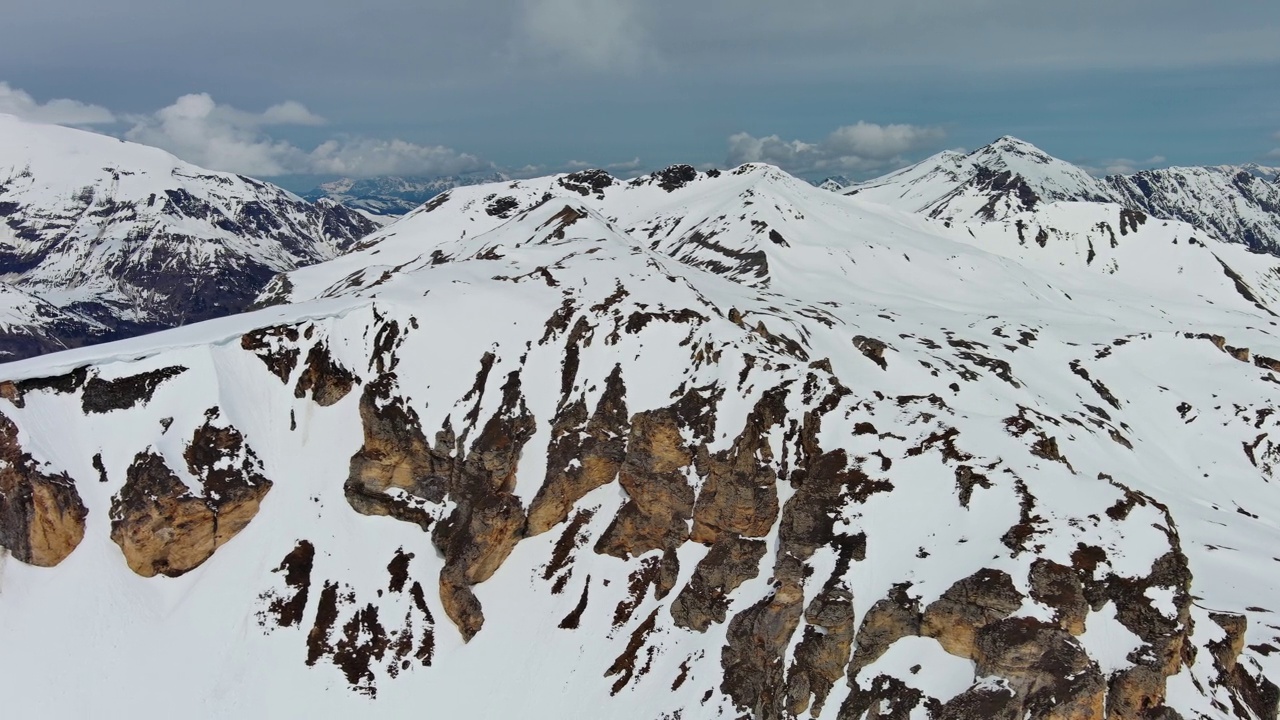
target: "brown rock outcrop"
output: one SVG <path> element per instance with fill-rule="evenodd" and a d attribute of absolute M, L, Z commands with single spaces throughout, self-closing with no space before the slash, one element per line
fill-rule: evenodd
<path fill-rule="evenodd" d="M 580 399 L 564 407 L 553 423 L 547 455 L 547 471 L 545 480 L 531 504 L 528 519 L 528 532 L 530 536 L 541 534 L 565 520 L 575 503 L 591 491 L 613 481 L 617 476 L 626 454 L 626 446 L 629 427 L 624 385 L 620 366 L 616 366 L 605 382 L 605 388 L 589 420 L 585 403 Z"/>
<path fill-rule="evenodd" d="M 1240 656 L 1244 649 L 1248 620 L 1245 616 L 1222 613 L 1212 613 L 1210 618 L 1225 631 L 1226 637 L 1220 641 L 1208 643 L 1208 647 L 1213 656 L 1219 672 L 1218 682 L 1229 689 L 1233 697 L 1235 714 L 1240 717 L 1246 716 L 1241 704 L 1262 720 L 1275 720 L 1280 714 L 1280 687 L 1263 675 L 1253 676 L 1240 661 Z"/>
<path fill-rule="evenodd" d="M 1080 636 L 1085 630 L 1085 621 L 1090 609 L 1081 580 L 1072 568 L 1041 558 L 1033 563 L 1029 574 L 1030 594 L 1034 600 L 1055 610 L 1055 619 L 1060 627 L 1074 636 Z"/>
<path fill-rule="evenodd" d="M 679 548 L 689 537 L 688 523 L 693 515 L 694 491 L 685 474 L 693 462 L 693 450 L 681 435 L 681 405 L 693 404 L 692 392 L 676 406 L 640 413 L 633 417 L 626 455 L 619 474 L 619 481 L 629 498 L 596 544 L 596 552 L 622 558 L 635 557 L 657 549 L 665 550 Z"/>
<path fill-rule="evenodd" d="M 977 633 L 974 657 L 977 677 L 1002 677 L 1014 693 L 992 717 L 1032 718 L 1036 720 L 1103 720 L 1107 686 L 1096 664 L 1070 634 L 1056 625 L 1025 617 L 999 620 L 983 626 Z"/>
<path fill-rule="evenodd" d="M 746 419 L 745 427 L 728 450 L 712 454 L 701 449 L 698 456 L 699 470 L 706 478 L 694 508 L 692 538 L 695 542 L 712 543 L 723 533 L 732 533 L 746 537 L 762 537 L 767 535 L 778 515 L 779 505 L 776 488 L 777 472 L 772 466 L 773 452 L 768 439 L 769 432 L 786 418 L 787 387 L 778 387 L 764 393 Z"/>
<path fill-rule="evenodd" d="M 728 606 L 728 596 L 743 583 L 758 576 L 760 563 L 766 552 L 766 544 L 763 540 L 746 539 L 730 535 L 722 535 L 696 567 L 692 577 L 672 602 L 670 612 L 677 626 L 704 632 L 714 623 L 724 623 Z"/>
<path fill-rule="evenodd" d="M 813 717 L 820 715 L 830 692 L 836 682 L 844 675 L 854 637 L 854 611 L 852 594 L 845 587 L 832 585 L 826 588 L 816 596 L 805 611 L 804 617 L 808 624 L 803 637 L 795 650 L 793 662 L 787 676 L 787 711 L 792 715 L 798 716 L 808 710 Z"/>
<path fill-rule="evenodd" d="M 526 516 L 523 506 L 513 493 L 516 469 L 524 446 L 536 431 L 535 421 L 524 404 L 519 373 L 511 372 L 502 388 L 502 402 L 462 460 L 455 463 L 452 474 L 448 479 L 448 496 L 455 504 L 453 512 L 432 529 L 432 542 L 445 558 L 440 579 L 442 601 L 447 613 L 468 641 L 483 626 L 483 610 L 469 587 L 489 579 L 525 535 Z M 463 457 L 462 448 L 458 446 L 455 456 Z"/>
<path fill-rule="evenodd" d="M 1193 626 L 1190 618 L 1191 600 L 1189 592 L 1191 576 L 1185 555 L 1174 549 L 1154 561 L 1151 573 L 1144 578 L 1109 577 L 1105 587 L 1106 597 L 1115 603 L 1117 620 L 1146 643 L 1147 648 L 1139 654 L 1138 661 L 1134 666 L 1112 676 L 1107 697 L 1107 716 L 1116 720 L 1138 720 L 1164 707 L 1167 679 L 1180 671 Z M 1176 614 L 1170 618 L 1147 595 L 1148 590 L 1155 587 L 1171 589 Z"/>
<path fill-rule="evenodd" d="M 1002 571 L 984 569 L 955 583 L 923 612 L 920 635 L 935 638 L 949 654 L 969 659 L 976 659 L 975 645 L 978 632 L 987 625 L 1007 617 L 1021 607 L 1023 600 L 1008 574 Z"/>
<path fill-rule="evenodd" d="M 306 363 L 295 387 L 294 394 L 297 399 L 305 398 L 309 392 L 314 402 L 323 407 L 331 406 L 346 396 L 359 381 L 352 372 L 333 359 L 327 344 L 322 340 L 313 345 L 307 356 Z"/>
<path fill-rule="evenodd" d="M 65 474 L 53 475 L 40 472 L 34 459 L 23 451 L 18 441 L 18 428 L 6 417 L 0 414 L 0 545 L 22 562 L 42 567 L 55 567 L 74 551 L 84 537 L 87 511 L 77 491 L 74 480 Z"/>
<path fill-rule="evenodd" d="M 441 599 L 447 613 L 468 641 L 481 629 L 484 619 L 482 608 L 470 587 L 491 577 L 525 533 L 526 519 L 523 506 L 513 493 L 515 473 L 523 448 L 537 427 L 525 405 L 518 372 L 511 372 L 502 388 L 502 402 L 467 450 L 465 437 L 474 426 L 495 356 L 485 354 L 474 386 L 462 400 L 477 399 L 473 410 L 463 419 L 469 424 L 458 437 L 447 418 L 432 447 L 428 445 L 416 413 L 397 393 L 396 374 L 386 371 L 366 386 L 359 406 L 366 439 L 361 449 L 352 457 L 349 476 L 344 487 L 349 504 L 362 514 L 391 516 L 415 524 L 432 533 L 432 542 L 446 560 L 440 576 Z M 446 500 L 454 505 L 451 514 L 437 522 L 425 506 L 446 504 Z"/>
<path fill-rule="evenodd" d="M 721 660 L 724 675 L 720 690 L 732 699 L 737 707 L 760 719 L 780 718 L 784 716 L 787 693 L 784 654 L 802 616 L 804 595 L 798 579 L 800 570 L 797 563 L 788 563 L 793 566 L 780 574 L 774 593 L 733 617 L 728 626 L 727 645 L 723 648 Z"/>
<path fill-rule="evenodd" d="M 344 485 L 345 496 L 353 509 L 365 515 L 388 516 L 419 525 L 425 532 L 431 528 L 434 519 L 421 508 L 421 501 L 439 503 L 444 501 L 454 469 L 454 461 L 450 454 L 453 442 L 433 449 L 428 444 L 415 411 L 396 395 L 396 376 L 388 372 L 366 385 L 360 401 L 360 414 L 364 431 L 364 444 L 351 460 L 348 478 Z M 405 491 L 406 498 L 389 494 L 392 489 Z"/>
<path fill-rule="evenodd" d="M 193 495 L 159 455 L 141 452 L 128 470 L 126 482 L 113 501 L 111 538 L 122 550 L 130 569 L 144 577 L 152 577 L 158 574 L 177 577 L 197 567 L 213 555 L 216 546 L 214 536 L 216 528 L 215 514 L 203 498 Z"/>
<path fill-rule="evenodd" d="M 298 328 L 291 326 L 277 326 L 256 330 L 241 337 L 241 349 L 254 353 L 264 364 L 270 372 L 280 378 L 281 382 L 287 383 L 296 366 L 301 351 L 295 346 L 299 338 Z"/>
<path fill-rule="evenodd" d="M 230 427 L 217 427 L 211 424 L 217 413 L 215 409 L 208 412 L 209 422 L 197 430 L 185 454 L 189 469 L 201 483 L 201 495 L 194 494 L 166 464 L 162 456 L 149 452 L 139 453 L 128 470 L 125 484 L 113 500 L 111 538 L 121 549 L 130 568 L 144 578 L 160 574 L 175 578 L 201 565 L 219 548 L 244 529 L 256 515 L 261 501 L 273 484 L 261 474 L 261 465 L 238 431 Z"/>
<path fill-rule="evenodd" d="M 855 678 L 860 670 L 881 657 L 893 644 L 902 638 L 920 635 L 921 613 L 919 600 L 909 595 L 910 583 L 895 585 L 886 597 L 876 602 L 866 613 L 857 632 L 855 650 L 849 664 L 848 674 L 851 681 Z"/>

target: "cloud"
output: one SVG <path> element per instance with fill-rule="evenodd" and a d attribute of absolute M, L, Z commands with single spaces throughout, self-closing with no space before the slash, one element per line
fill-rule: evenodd
<path fill-rule="evenodd" d="M 29 121 L 74 126 L 85 126 L 114 123 L 116 119 L 111 111 L 103 107 L 66 99 L 53 99 L 42 104 L 37 102 L 31 95 L 4 82 L 0 82 L 0 113 L 10 114 Z"/>
<path fill-rule="evenodd" d="M 630 172 L 638 170 L 642 165 L 641 159 L 637 156 L 631 160 L 622 162 L 617 162 L 606 165 L 605 169 L 613 171 L 626 172 Z"/>
<path fill-rule="evenodd" d="M 487 169 L 491 166 L 474 156 L 440 146 L 421 145 L 396 139 L 386 140 L 363 137 L 342 136 L 327 140 L 309 152 L 289 142 L 272 138 L 266 131 L 267 127 L 323 125 L 326 121 L 298 102 L 288 101 L 270 107 L 258 114 L 218 103 L 207 93 L 185 95 L 151 115 L 131 117 L 132 127 L 124 133 L 128 140 L 163 148 L 188 161 L 206 168 L 264 177 L 292 174 L 332 174 L 362 177 L 382 175 L 441 175 Z"/>
<path fill-rule="evenodd" d="M 1082 166 L 1086 171 L 1095 176 L 1122 175 L 1132 174 L 1144 169 L 1148 169 L 1166 163 L 1167 157 L 1160 155 L 1156 155 L 1146 159 L 1138 160 L 1123 158 L 1102 159 L 1099 165 L 1088 165 Z"/>
<path fill-rule="evenodd" d="M 627 69 L 636 67 L 643 58 L 644 32 L 637 9 L 639 5 L 638 0 L 523 0 L 523 39 L 534 53 L 555 58 L 589 70 Z"/>
<path fill-rule="evenodd" d="M 744 132 L 733 135 L 728 140 L 729 149 L 726 163 L 732 166 L 750 162 L 771 163 L 796 174 L 808 174 L 824 172 L 842 172 L 857 173 L 877 170 L 893 164 L 901 164 L 903 154 L 938 145 L 946 136 L 941 128 L 901 124 L 882 125 L 860 121 L 855 124 L 838 128 L 820 142 L 811 143 L 800 140 L 783 140 L 777 135 L 756 137 Z"/>
<path fill-rule="evenodd" d="M 307 155 L 305 166 L 308 173 L 360 176 L 395 175 L 450 175 L 492 169 L 492 165 L 472 155 L 458 152 L 445 146 L 424 146 L 400 140 L 384 140 L 358 137 L 328 140 Z"/>

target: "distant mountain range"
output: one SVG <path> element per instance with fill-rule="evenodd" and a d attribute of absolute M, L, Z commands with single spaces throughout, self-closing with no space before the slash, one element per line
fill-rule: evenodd
<path fill-rule="evenodd" d="M 324 183 L 302 195 L 306 200 L 315 201 L 326 199 L 354 208 L 381 215 L 397 216 L 405 214 L 446 191 L 458 187 L 507 181 L 509 176 L 498 172 L 446 176 L 418 177 L 384 176 L 364 179 L 342 178 Z"/>
<path fill-rule="evenodd" d="M 1254 251 L 1280 255 L 1280 171 L 1254 164 L 1145 170 L 1134 174 L 1096 178 L 1083 169 L 1058 159 L 1017 138 L 1006 137 L 968 154 L 946 151 L 884 177 L 850 185 L 839 192 L 937 218 L 961 222 L 973 218 L 989 220 L 1004 219 L 1051 201 L 1111 202 L 1166 220 L 1182 220 L 1225 242 L 1242 244 Z"/>
<path fill-rule="evenodd" d="M 0 114 L 0 271 L 6 283 L 0 296 L 0 359 L 10 359 L 138 334 L 241 312 L 276 274 L 337 256 L 380 224 L 333 201 L 310 202 L 270 184 L 233 174 L 209 171 L 180 160 L 162 150 L 80 130 L 28 122 Z"/>

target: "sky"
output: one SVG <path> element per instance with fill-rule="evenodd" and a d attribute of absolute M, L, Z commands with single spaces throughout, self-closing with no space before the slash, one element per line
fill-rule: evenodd
<path fill-rule="evenodd" d="M 169 0 L 44 0 L 7 6 L 0 35 L 0 112 L 103 132 L 164 148 L 197 165 L 298 184 L 315 177 L 448 174 L 496 170 L 529 176 L 591 166 L 626 176 L 679 162 L 724 167 L 748 161 L 770 162 L 808 178 L 875 176 L 948 148 L 973 149 L 1009 133 L 1100 174 L 1154 166 L 1259 162 L 1280 165 L 1280 3 L 1273 0 L 1058 0 L 540 0 L 222 0 L 216 3 L 179 3 Z"/>

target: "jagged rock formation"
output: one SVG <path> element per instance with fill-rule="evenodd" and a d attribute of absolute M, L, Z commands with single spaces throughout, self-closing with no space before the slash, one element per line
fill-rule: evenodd
<path fill-rule="evenodd" d="M 139 453 L 128 469 L 126 482 L 113 500 L 111 510 L 111 539 L 120 547 L 131 570 L 145 578 L 161 574 L 176 578 L 198 567 L 245 528 L 257 514 L 261 501 L 273 485 L 262 473 L 262 466 L 237 429 L 213 425 L 220 413 L 216 407 L 206 413 L 207 422 L 196 431 L 184 454 L 188 470 L 201 486 L 199 495 L 192 492 L 166 463 L 164 456 L 147 452 Z"/>
<path fill-rule="evenodd" d="M 0 415 L 0 545 L 20 561 L 42 567 L 55 567 L 75 550 L 84 537 L 87 511 L 76 489 L 74 480 L 65 474 L 53 475 L 42 473 L 30 455 L 24 452 L 19 442 L 18 429 L 7 417 Z"/>
<path fill-rule="evenodd" d="M 332 258 L 378 227 L 374 221 L 333 201 L 310 203 L 272 185 L 236 175 L 203 170 L 153 148 L 79 130 L 26 122 L 0 115 L 0 269 L 7 283 L 0 297 L 0 359 L 9 360 L 158 330 L 243 311 L 277 273 Z"/>
<path fill-rule="evenodd" d="M 338 259 L 291 273 L 268 290 L 272 310 L 216 324 L 205 339 L 133 341 L 118 353 L 15 366 L 0 396 L 28 464 L 79 493 L 88 519 L 80 546 L 50 573 L 10 561 L 0 579 L 0 641 L 43 654 L 48 632 L 65 633 L 85 658 L 115 658 L 170 706 L 190 696 L 229 714 L 242 702 L 287 703 L 290 712 L 394 716 L 419 708 L 474 716 L 852 718 L 1275 718 L 1280 651 L 1274 572 L 1277 450 L 1280 342 L 1269 313 L 1277 261 L 1112 204 L 1080 209 L 1039 201 L 1033 212 L 1059 221 L 1041 244 L 1036 226 L 919 219 L 832 194 L 760 165 L 715 174 L 682 166 L 624 183 L 600 171 L 450 191 Z M 44 664 L 4 663 L 0 690 L 17 713 L 50 703 Z M 93 698 L 123 707 L 127 690 L 95 685 Z M 72 686 L 52 699 L 61 710 L 86 697 Z"/>

